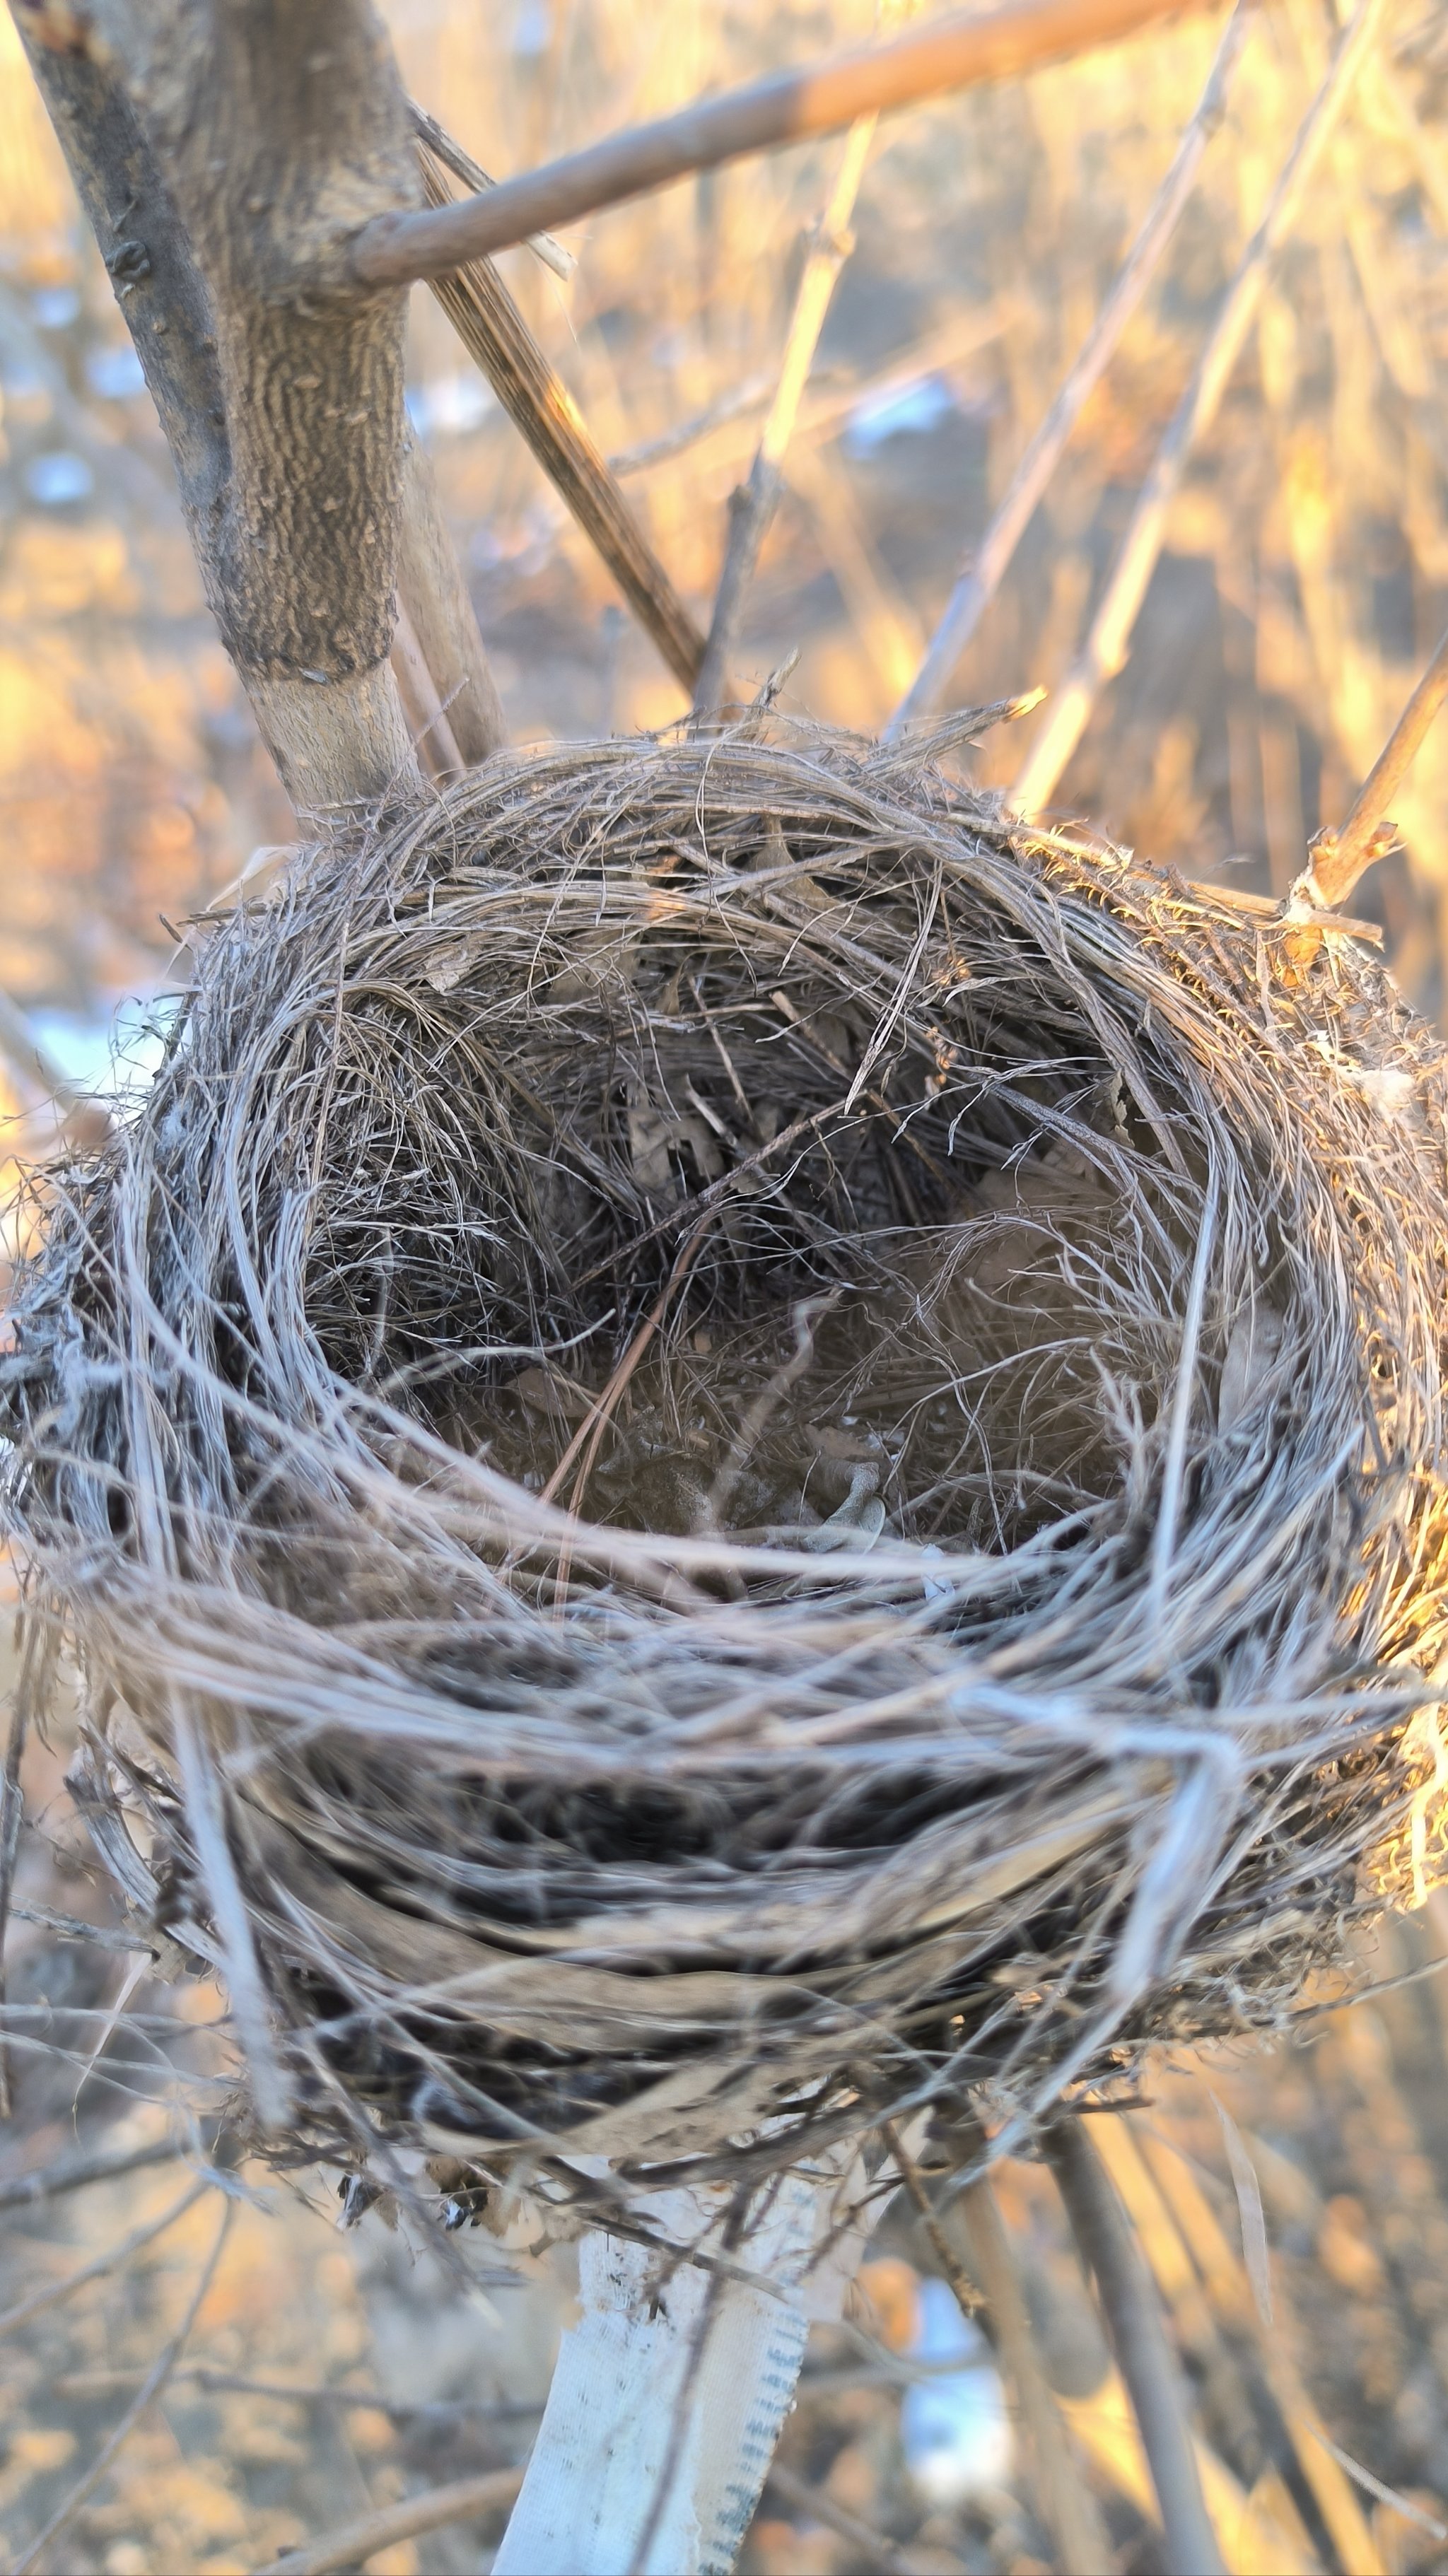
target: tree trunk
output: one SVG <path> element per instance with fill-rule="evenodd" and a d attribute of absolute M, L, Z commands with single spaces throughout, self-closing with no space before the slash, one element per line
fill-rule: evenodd
<path fill-rule="evenodd" d="M 365 0 L 100 0 L 88 14 L 15 0 L 17 21 L 128 324 L 171 449 L 206 593 L 283 780 L 300 812 L 314 815 L 421 792 L 421 774 L 389 659 L 396 621 L 404 494 L 403 350 L 406 288 L 360 289 L 348 272 L 347 244 L 367 220 L 423 202 L 409 110 L 379 18 Z M 479 642 L 466 638 L 455 566 L 441 595 L 431 580 L 441 529 L 424 475 L 411 475 L 414 629 L 448 645 L 439 686 L 464 757 L 495 748 L 502 728 Z"/>

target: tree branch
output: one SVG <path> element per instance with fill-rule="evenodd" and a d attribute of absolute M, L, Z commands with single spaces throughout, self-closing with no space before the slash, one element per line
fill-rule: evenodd
<path fill-rule="evenodd" d="M 425 214 L 381 216 L 359 233 L 352 247 L 352 274 L 370 286 L 436 278 L 464 264 L 691 174 L 766 149 L 842 130 L 863 116 L 913 104 L 943 92 L 1019 76 L 1046 63 L 1129 37 L 1150 24 L 1201 7 L 1204 0 L 1006 0 L 994 10 L 941 20 L 904 38 L 701 100 L 671 116 L 624 132 L 539 170 Z"/>

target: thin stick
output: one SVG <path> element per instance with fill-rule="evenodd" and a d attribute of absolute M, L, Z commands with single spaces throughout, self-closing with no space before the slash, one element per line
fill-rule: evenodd
<path fill-rule="evenodd" d="M 649 545 L 621 489 L 585 427 L 573 397 L 547 359 L 492 263 L 478 258 L 451 275 L 434 275 L 432 292 L 575 519 L 595 547 L 635 615 L 685 689 L 692 691 L 704 654 L 704 638 Z M 418 149 L 429 204 L 447 210 L 453 204 L 443 170 L 427 148 Z"/>
<path fill-rule="evenodd" d="M 998 589 L 1092 391 L 1100 381 L 1175 234 L 1207 146 L 1224 118 L 1229 81 L 1251 20 L 1253 0 L 1238 0 L 1220 43 L 1202 96 L 1118 275 L 1052 405 L 1026 449 L 978 546 L 966 557 L 916 677 L 886 726 L 884 740 L 894 740 L 906 726 L 930 715 L 941 705 L 952 673 Z"/>
<path fill-rule="evenodd" d="M 1069 2433 L 1039 2359 L 1007 2232 L 987 2176 L 983 2175 L 964 2190 L 956 2204 L 1004 2366 L 1026 2424 L 1035 2465 L 1038 2502 L 1061 2568 L 1072 2576 L 1111 2576 L 1114 2556 L 1080 2463 L 1073 2457 Z"/>
<path fill-rule="evenodd" d="M 416 437 L 404 443 L 397 574 L 398 607 L 405 615 L 462 766 L 471 767 L 484 761 L 508 739 L 505 719 L 459 560 L 445 521 L 430 460 Z"/>
<path fill-rule="evenodd" d="M 1341 828 L 1320 833 L 1312 844 L 1309 869 L 1299 884 L 1306 899 L 1335 906 L 1345 901 L 1367 868 L 1394 845 L 1397 831 L 1387 811 L 1448 694 L 1448 635 L 1446 631 Z"/>
<path fill-rule="evenodd" d="M 1197 1236 L 1173 1394 L 1147 1595 L 1147 1614 L 1150 1624 L 1159 1629 L 1163 1626 L 1185 1474 L 1186 1452 L 1194 1401 L 1198 1392 L 1198 1358 L 1211 1253 L 1215 1236 L 1217 1205 L 1217 1168 L 1211 1163 Z"/>
<path fill-rule="evenodd" d="M 258 2576 L 330 2576 L 332 2571 L 360 2566 L 381 2550 L 512 2503 L 522 2485 L 522 2467 L 496 2470 L 451 2482 L 360 2517 L 260 2570 Z"/>
<path fill-rule="evenodd" d="M 173 2373 L 213 2279 L 235 2213 L 229 2200 L 224 2206 L 217 2237 L 179 2328 L 162 2350 L 135 2399 L 100 2448 L 90 2466 L 27 2550 L 13 2562 L 12 2576 L 28 2576 L 50 2544 L 69 2523 L 98 2486 L 117 2454 Z"/>
<path fill-rule="evenodd" d="M 775 393 L 746 483 L 731 496 L 728 539 L 705 652 L 695 691 L 695 713 L 710 714 L 727 695 L 729 670 L 748 587 L 781 490 L 783 464 L 835 285 L 852 245 L 849 226 L 878 120 L 872 113 L 858 120 L 849 131 L 843 158 L 799 282 Z"/>
<path fill-rule="evenodd" d="M 1094 2278 L 1108 2334 L 1137 2422 L 1161 2516 L 1165 2548 L 1165 2576 L 1224 2576 L 1223 2563 L 1204 2500 L 1191 2432 L 1187 2398 L 1176 2360 L 1164 2332 L 1151 2280 L 1083 2120 L 1069 2116 L 1047 2132 L 1044 2142 L 1080 2253 Z"/>
<path fill-rule="evenodd" d="M 1034 814 L 1048 801 L 1082 735 L 1101 691 L 1127 660 L 1132 633 L 1164 541 L 1168 516 L 1190 454 L 1215 417 L 1259 307 L 1271 259 L 1295 219 L 1301 199 L 1350 95 L 1351 87 L 1379 25 L 1385 0 L 1361 0 L 1313 102 L 1232 281 L 1190 384 L 1166 432 L 1079 656 L 1050 710 L 1010 796 L 1018 813 Z"/>
<path fill-rule="evenodd" d="M 439 781 L 461 775 L 465 766 L 448 715 L 404 601 L 399 597 L 391 660 L 421 764 L 428 774 Z"/>
<path fill-rule="evenodd" d="M 942 2273 L 964 2314 L 969 2315 L 982 2306 L 982 2294 L 969 2278 L 946 2235 L 918 2167 L 904 2145 L 895 2122 L 882 2122 L 880 2132 L 898 2169 L 908 2196 L 914 2205 Z"/>
<path fill-rule="evenodd" d="M 940 20 L 889 45 L 859 51 L 702 100 L 656 123 L 631 129 L 491 190 L 432 211 L 386 215 L 363 226 L 354 239 L 350 270 L 359 283 L 380 286 L 436 278 L 472 261 L 689 175 L 762 150 L 843 130 L 863 116 L 910 105 L 944 92 L 1020 76 L 1036 67 L 1122 40 L 1194 6 L 1194 0 L 1009 0 L 994 10 Z"/>
<path fill-rule="evenodd" d="M 137 2251 L 173 2226 L 213 2186 L 209 2179 L 200 2179 L 176 2202 L 158 2218 L 145 2222 L 117 2243 L 59 2281 L 30 2294 L 0 2314 L 0 2335 L 5 2334 L 66 2299 L 88 2282 L 121 2267 Z"/>
<path fill-rule="evenodd" d="M 793 451 L 797 456 L 801 440 L 813 445 L 829 438 L 857 407 L 917 384 L 922 377 L 948 369 L 1004 333 L 1014 316 L 1014 301 L 1005 295 L 984 306 L 953 316 L 894 352 L 887 363 L 864 375 L 831 365 L 806 387 L 795 429 Z M 693 446 L 724 432 L 747 448 L 746 415 L 764 412 L 772 399 L 776 377 L 762 374 L 742 381 L 713 402 L 664 431 L 610 456 L 610 468 L 621 480 L 673 460 Z"/>
<path fill-rule="evenodd" d="M 0 2212 L 34 2205 L 105 2180 L 117 2178 L 151 2165 L 177 2160 L 182 2151 L 176 2142 L 165 2140 L 127 2149 L 102 2151 L 42 2168 L 0 2185 Z"/>
<path fill-rule="evenodd" d="M 253 2394 L 309 2407 L 324 2405 L 375 2412 L 404 2423 L 451 2424 L 478 2422 L 515 2424 L 536 2422 L 542 2411 L 541 2403 L 525 2401 L 412 2401 L 390 2399 L 374 2389 L 269 2379 L 226 2370 L 207 2362 L 184 2364 L 175 2375 L 208 2391 Z M 62 2374 L 50 2383 L 55 2394 L 64 2398 L 88 2398 L 134 2386 L 143 2375 L 139 2370 L 83 2371 Z M 864 2384 L 861 2373 L 852 2384 Z"/>
<path fill-rule="evenodd" d="M 542 1490 L 540 1501 L 552 1503 L 576 1457 L 583 1453 L 570 1504 L 576 1513 L 610 1418 L 666 1314 L 673 1297 L 684 1280 L 715 1216 L 710 1209 L 684 1240 L 664 1286 L 607 1383 L 569 1443 Z"/>
<path fill-rule="evenodd" d="M 498 184 L 446 130 L 438 120 L 414 101 L 410 103 L 414 126 L 420 139 L 470 193 L 489 191 Z M 565 284 L 573 275 L 578 264 L 574 256 L 546 234 L 530 237 L 525 246 Z"/>

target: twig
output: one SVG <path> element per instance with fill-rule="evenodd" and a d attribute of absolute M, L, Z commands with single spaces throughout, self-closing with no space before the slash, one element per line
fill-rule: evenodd
<path fill-rule="evenodd" d="M 503 2468 L 451 2482 L 360 2517 L 259 2570 L 258 2576 L 330 2576 L 331 2571 L 358 2567 L 381 2550 L 513 2502 L 523 2480 L 523 2468 Z"/>
<path fill-rule="evenodd" d="M 985 305 L 951 317 L 893 353 L 886 363 L 864 375 L 846 367 L 824 369 L 807 384 L 796 422 L 792 451 L 797 456 L 801 442 L 818 443 L 830 438 L 858 407 L 887 399 L 893 392 L 907 390 L 929 376 L 951 368 L 1004 333 L 1016 312 L 1013 299 L 1002 295 Z M 621 479 L 649 470 L 722 433 L 731 432 L 743 447 L 747 442 L 747 416 L 767 410 L 778 378 L 771 373 L 744 379 L 704 408 L 609 458 L 610 469 Z"/>
<path fill-rule="evenodd" d="M 1446 631 L 1341 828 L 1321 832 L 1312 843 L 1309 868 L 1299 883 L 1304 899 L 1336 906 L 1346 899 L 1367 868 L 1394 845 L 1397 829 L 1388 817 L 1389 807 L 1448 694 L 1448 635 Z"/>
<path fill-rule="evenodd" d="M 145 2222 L 116 2244 L 59 2281 L 28 2295 L 0 2315 L 0 2335 L 6 2334 L 33 2317 L 63 2301 L 88 2282 L 120 2267 L 137 2251 L 173 2226 L 213 2185 L 209 2177 L 197 2180 L 185 2194 L 158 2218 Z"/>
<path fill-rule="evenodd" d="M 1253 0 L 1238 0 L 1220 43 L 1204 91 L 1120 271 L 1052 405 L 1028 445 L 980 543 L 965 560 L 913 683 L 885 727 L 884 740 L 894 740 L 907 725 L 931 715 L 940 706 L 954 669 L 1002 580 L 1088 399 L 1101 378 L 1175 234 L 1207 146 L 1223 120 L 1230 77 L 1250 23 Z"/>
<path fill-rule="evenodd" d="M 533 2401 L 410 2401 L 390 2398 L 378 2390 L 313 2382 L 289 2382 L 225 2370 L 214 2364 L 199 2362 L 186 2365 L 176 2374 L 207 2391 L 249 2394 L 307 2406 L 326 2405 L 379 2413 L 398 2422 L 455 2425 L 462 2422 L 536 2423 L 543 2408 Z M 66 2373 L 51 2383 L 57 2395 L 81 2398 L 134 2385 L 142 2375 L 139 2371 L 95 2371 Z M 864 2384 L 864 2375 L 856 2372 L 848 2384 Z"/>
<path fill-rule="evenodd" d="M 1192 7 L 1195 0 L 1008 0 L 995 10 L 945 19 L 889 45 L 859 51 L 699 101 L 653 124 L 634 128 L 491 190 L 434 211 L 380 216 L 359 229 L 352 246 L 351 273 L 360 283 L 386 286 L 437 278 L 462 265 L 689 175 L 759 151 L 845 129 L 861 117 L 907 106 L 944 92 L 1019 76 L 1039 66 L 1118 41 Z"/>
<path fill-rule="evenodd" d="M 1314 99 L 1221 306 L 1198 366 L 1159 447 L 1082 649 L 1057 696 L 1010 795 L 1017 812 L 1032 815 L 1048 801 L 1090 719 L 1098 696 L 1127 660 L 1133 629 L 1164 542 L 1168 516 L 1190 454 L 1214 419 L 1258 310 L 1272 257 L 1292 224 L 1305 190 L 1347 102 L 1351 86 L 1381 20 L 1384 0 L 1361 0 Z"/>
<path fill-rule="evenodd" d="M 1198 1230 L 1169 1417 L 1169 1424 L 1147 1592 L 1147 1619 L 1158 1631 L 1164 1625 L 1169 1582 L 1176 1543 L 1192 1412 L 1199 1391 L 1198 1360 L 1209 1270 L 1216 1229 L 1218 1180 L 1215 1160 L 1209 1164 L 1206 1189 Z"/>
<path fill-rule="evenodd" d="M 1187 2397 L 1160 2318 L 1150 2278 L 1083 2120 L 1068 2116 L 1047 2132 L 1044 2142 L 1081 2256 L 1095 2280 L 1108 2336 L 1136 2418 L 1162 2520 L 1166 2576 L 1223 2576 L 1223 2562 L 1205 2505 L 1191 2433 Z"/>
<path fill-rule="evenodd" d="M 439 781 L 462 774 L 464 765 L 449 718 L 404 602 L 400 597 L 391 658 L 406 714 L 413 730 L 414 746 L 426 772 Z"/>
<path fill-rule="evenodd" d="M 683 687 L 692 691 L 704 654 L 704 639 L 643 534 L 622 491 L 584 425 L 573 397 L 542 351 L 493 265 L 477 258 L 453 274 L 432 277 L 433 292 L 450 322 L 574 517 L 597 550 L 638 619 Z M 427 148 L 418 149 L 428 203 L 439 209 L 453 205 L 442 167 Z"/>
<path fill-rule="evenodd" d="M 1113 2553 L 1080 2463 L 1073 2457 L 1069 2434 L 1037 2353 L 1010 2243 L 988 2178 L 984 2175 L 963 2190 L 956 2205 L 1004 2367 L 1026 2424 L 1035 2465 L 1038 2502 L 1060 2566 L 1070 2576 L 1112 2576 Z"/>
<path fill-rule="evenodd" d="M 1316 2437 L 1354 2482 L 1392 2510 L 1416 2524 L 1439 2543 L 1448 2541 L 1448 2527 L 1413 2501 L 1388 2485 L 1320 2432 Z"/>
<path fill-rule="evenodd" d="M 398 535 L 397 586 L 400 630 L 405 618 L 430 683 L 426 713 L 431 719 L 434 704 L 442 713 L 461 767 L 481 764 L 507 740 L 507 729 L 492 670 L 483 645 L 469 591 L 443 513 L 431 462 L 418 438 L 405 440 L 402 458 L 402 502 Z M 441 761 L 451 756 L 438 736 Z"/>
<path fill-rule="evenodd" d="M 104 2150 L 55 2164 L 0 2184 L 0 2212 L 34 2205 L 107 2180 L 118 2178 L 148 2166 L 176 2160 L 183 2150 L 169 2138 L 128 2149 Z"/>
<path fill-rule="evenodd" d="M 90 2466 L 27 2550 L 13 2562 L 12 2576 L 24 2576 L 37 2567 L 42 2555 L 98 2486 L 117 2454 L 173 2373 L 213 2279 L 234 2215 L 232 2203 L 225 2203 L 217 2236 L 180 2326 L 159 2355 L 134 2401 L 108 2436 Z"/>
<path fill-rule="evenodd" d="M 982 2306 L 982 2293 L 967 2275 L 945 2232 L 917 2165 L 905 2147 L 895 2122 L 882 2122 L 881 2133 L 922 2224 L 925 2233 L 945 2278 L 964 2314 L 969 2315 Z"/>
<path fill-rule="evenodd" d="M 716 1213 L 712 1208 L 696 1224 L 680 1248 L 664 1286 L 590 1411 L 578 1428 L 542 1490 L 540 1500 L 545 1504 L 553 1501 L 574 1461 L 583 1453 L 570 1501 L 576 1514 L 609 1420 L 666 1314 L 676 1292 L 683 1283 Z"/>
<path fill-rule="evenodd" d="M 781 490 L 783 464 L 834 287 L 852 245 L 849 226 L 878 120 L 872 113 L 858 120 L 850 130 L 841 164 L 799 281 L 776 389 L 747 481 L 731 495 L 728 537 L 706 648 L 695 691 L 695 713 L 712 713 L 728 692 L 728 675 L 748 587 Z"/>
<path fill-rule="evenodd" d="M 472 194 L 488 191 L 498 184 L 466 151 L 429 112 L 414 101 L 410 103 L 416 133 L 438 159 Z M 531 236 L 524 245 L 565 284 L 572 277 L 577 267 L 575 256 L 546 234 Z"/>
<path fill-rule="evenodd" d="M 884 2572 L 884 2576 L 913 2576 L 917 2563 L 885 2535 L 834 2500 L 826 2490 L 814 2486 L 775 2460 L 771 2464 L 766 2484 L 791 2510 L 831 2529 L 851 2544 L 862 2565 Z M 963 2571 L 963 2561 L 932 2547 L 929 2565 L 936 2569 Z"/>

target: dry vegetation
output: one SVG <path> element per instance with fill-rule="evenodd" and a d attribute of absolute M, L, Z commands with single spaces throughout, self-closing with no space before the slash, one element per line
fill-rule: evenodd
<path fill-rule="evenodd" d="M 1194 877 L 1284 893 L 1314 828 L 1339 816 L 1448 615 L 1448 42 L 1438 7 L 1398 0 L 1172 520 L 1129 665 L 1100 706 L 1058 800 Z M 163 989 L 176 922 L 292 829 L 204 612 L 146 399 L 127 389 L 124 335 L 0 15 L 0 808 L 0 985 L 30 1006 L 94 1021 L 122 991 Z M 881 129 L 748 618 L 741 661 L 755 675 L 801 653 L 787 690 L 814 715 L 874 731 L 906 687 L 952 576 L 1077 347 L 1203 83 L 1218 30 L 1202 23 Z M 1448 2053 L 1442 1982 L 1431 1978 L 1313 2023 L 1273 2056 L 1162 2072 L 1147 2114 L 1101 2126 L 1191 2371 L 1222 2548 L 1234 2570 L 1448 2566 Z M 315 2175 L 288 2187 L 251 2174 L 164 2403 L 145 2417 L 67 2536 L 62 2563 L 115 2576 L 241 2569 L 400 2495 L 519 2457 L 566 2300 L 566 2256 L 522 2266 L 527 2287 L 449 2302 L 375 2215 L 336 2238 Z M 841 149 L 831 144 L 719 175 L 594 224 L 568 286 L 516 253 L 507 276 L 696 611 L 707 611 L 726 514 L 770 393 L 794 278 Z M 961 703 L 1055 682 L 1069 663 L 1137 489 L 1333 40 L 1320 0 L 1272 0 L 1255 25 L 1184 226 L 955 680 Z M 416 296 L 414 384 L 515 736 L 569 738 L 668 722 L 683 702 L 429 300 Z M 895 2211 L 850 2328 L 824 2338 L 744 2561 L 761 2576 L 893 2566 L 1034 2571 L 1048 2562 L 1024 2473 L 1000 2467 L 954 2505 L 913 2480 L 901 2448 L 899 2370 L 937 2252 Z M 869 25 L 860 9 L 642 12 L 628 0 L 523 0 L 499 12 L 400 0 L 391 11 L 411 88 L 496 173 Z M 46 2046 L 20 2056 L 11 2171 L 150 2134 L 168 2066 L 208 2066 L 209 1989 L 128 1983 L 131 1958 L 56 1939 L 36 1913 L 100 1914 L 55 1757 L 35 1748 L 15 1994 Z M 214 2191 L 128 2261 L 6 2336 L 13 2409 L 0 2509 L 18 2554 L 97 2454 L 193 2298 L 222 2210 Z M 1122 2568 L 1157 2565 L 1143 2475 L 1044 2170 L 1019 2165 L 1002 2187 L 1045 2357 L 1088 2458 Z M 1448 734 L 1439 731 L 1397 810 L 1405 845 L 1359 893 L 1410 996 L 1436 1012 L 1448 981 Z M 7 2309 L 179 2200 L 184 2181 L 163 2166 L 24 2214 L 4 2259 Z M 502 2510 L 368 2558 L 377 2576 L 474 2566 Z M 1383 1936 L 1374 1967 L 1391 1980 L 1448 1953 L 1435 1907 Z M 1324 2435 L 1408 2498 L 1409 2513 L 1334 2476 Z M 982 746 L 976 776 L 1008 785 L 1025 747 L 1018 727 Z M 44 1133 L 36 1093 L 16 1077 L 8 1152 Z M 324 2390 L 295 2398 L 218 2384 L 217 2376 Z"/>

